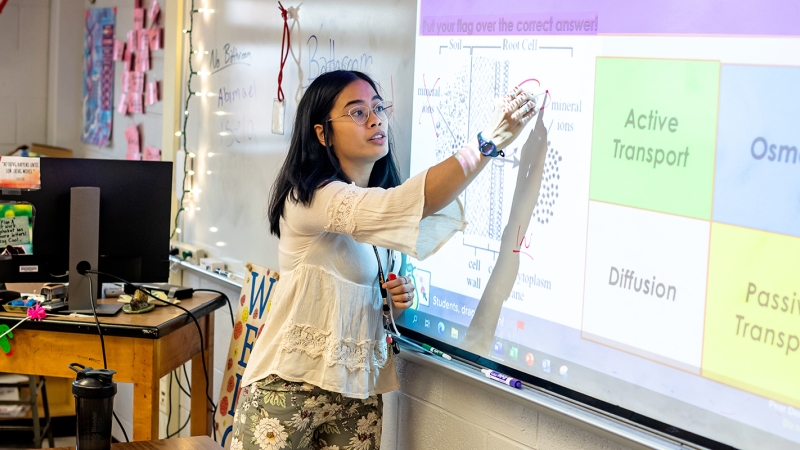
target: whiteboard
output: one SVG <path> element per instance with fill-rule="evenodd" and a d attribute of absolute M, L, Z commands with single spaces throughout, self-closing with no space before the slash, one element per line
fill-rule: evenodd
<path fill-rule="evenodd" d="M 720 7 L 717 1 L 668 0 L 659 2 L 570 0 L 535 2 L 504 0 L 489 4 L 467 0 L 420 0 L 415 58 L 414 111 L 422 113 L 423 121 L 412 120 L 412 175 L 447 158 L 488 125 L 492 100 L 523 81 L 532 93 L 549 90 L 549 103 L 528 128 L 479 174 L 462 195 L 468 225 L 428 259 L 406 264 L 420 295 L 396 324 L 423 336 L 443 351 L 466 351 L 511 374 L 525 373 L 694 434 L 740 448 L 798 448 L 800 339 L 797 273 L 800 268 L 800 179 L 797 175 L 800 51 L 797 29 L 786 18 L 799 16 L 798 2 L 737 2 L 735 7 Z M 536 177 L 533 162 L 538 160 L 541 178 Z"/>
<path fill-rule="evenodd" d="M 242 273 L 247 262 L 278 268 L 277 239 L 269 234 L 266 212 L 271 187 L 287 153 L 296 107 L 304 88 L 323 72 L 338 69 L 362 70 L 379 82 L 383 97 L 395 101 L 395 112 L 392 121 L 401 173 L 408 174 L 416 10 L 416 2 L 384 0 L 336 2 L 308 0 L 298 7 L 296 24 L 291 18 L 291 51 L 285 67 L 282 86 L 286 99 L 284 135 L 272 134 L 273 101 L 276 97 L 283 23 L 277 3 L 251 0 L 227 0 L 220 4 L 195 3 L 195 8 L 215 8 L 213 13 L 195 13 L 192 34 L 194 71 L 210 73 L 192 76 L 191 90 L 203 94 L 190 98 L 186 133 L 187 150 L 195 154 L 188 166 L 194 173 L 187 184 L 194 192 L 186 195 L 180 226 L 180 241 L 205 249 L 208 255 L 225 261 L 229 270 Z M 176 158 L 176 185 L 179 190 L 183 179 L 183 151 Z M 188 36 L 184 46 L 184 61 L 189 57 Z M 185 63 L 183 90 L 190 71 Z M 285 8 L 298 5 L 284 2 Z"/>

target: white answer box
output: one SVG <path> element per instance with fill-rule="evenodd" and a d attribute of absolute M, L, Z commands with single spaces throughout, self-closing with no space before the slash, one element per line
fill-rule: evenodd
<path fill-rule="evenodd" d="M 633 354 L 692 373 L 700 373 L 702 351 L 710 228 L 711 222 L 599 202 L 590 201 L 589 214 L 582 328 L 582 337 Z"/>

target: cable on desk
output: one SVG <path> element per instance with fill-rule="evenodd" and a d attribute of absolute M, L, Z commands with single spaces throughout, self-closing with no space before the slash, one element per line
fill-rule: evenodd
<path fill-rule="evenodd" d="M 228 305 L 231 321 L 232 326 L 236 325 L 235 324 L 235 320 L 234 315 L 232 308 L 231 302 L 227 295 L 221 291 L 209 289 L 194 289 L 194 292 L 208 292 L 215 293 L 223 297 Z"/>
<path fill-rule="evenodd" d="M 103 272 L 92 270 L 84 270 L 84 274 L 95 274 L 109 277 L 120 281 L 131 288 L 140 290 L 149 296 L 161 302 L 172 306 L 182 310 L 193 320 L 199 335 L 201 351 L 200 353 L 206 385 L 205 395 L 207 399 L 212 406 L 212 417 L 216 414 L 217 406 L 211 397 L 208 392 L 210 383 L 208 373 L 205 357 L 205 348 L 202 330 L 196 317 L 187 309 L 181 306 L 162 299 L 154 295 L 149 290 L 134 285 L 130 282 L 117 276 Z M 213 439 L 216 440 L 216 428 L 212 426 Z"/>
<path fill-rule="evenodd" d="M 168 389 L 168 408 L 167 421 L 165 430 L 165 434 L 169 437 L 169 429 L 171 420 L 172 412 L 172 396 L 171 394 L 172 390 L 172 386 L 173 376 L 174 370 L 169 375 L 168 384 L 169 382 Z"/>
<path fill-rule="evenodd" d="M 191 394 L 183 387 L 180 381 L 180 376 L 178 373 L 176 376 L 176 380 L 179 387 L 181 391 L 189 397 L 191 398 Z M 185 364 L 184 366 L 184 372 L 185 370 Z M 187 379 L 187 383 L 188 385 L 188 381 Z M 177 372 L 177 368 L 176 371 L 174 372 Z"/>
<path fill-rule="evenodd" d="M 185 376 L 185 378 L 188 390 L 191 392 L 191 386 L 190 379 L 187 372 L 186 365 L 185 363 L 183 366 L 184 378 Z M 191 394 L 189 394 L 189 397 L 191 397 Z"/>
<path fill-rule="evenodd" d="M 93 284 L 91 277 L 87 274 L 85 274 L 89 282 L 89 294 L 94 318 L 98 331 L 100 337 L 104 369 L 108 369 L 104 342 L 104 338 L 96 311 Z M 112 408 L 112 414 L 122 432 L 126 442 L 130 442 L 127 433 L 122 425 L 120 420 Z"/>

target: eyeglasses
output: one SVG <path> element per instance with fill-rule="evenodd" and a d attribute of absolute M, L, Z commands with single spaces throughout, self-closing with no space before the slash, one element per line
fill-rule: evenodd
<path fill-rule="evenodd" d="M 355 106 L 349 110 L 347 114 L 332 118 L 327 120 L 328 122 L 349 115 L 354 122 L 359 125 L 365 124 L 368 120 L 370 116 L 370 111 L 374 111 L 377 117 L 383 120 L 387 120 L 391 117 L 393 104 L 391 101 L 383 101 L 378 103 L 372 108 L 370 108 L 365 105 L 361 105 Z"/>

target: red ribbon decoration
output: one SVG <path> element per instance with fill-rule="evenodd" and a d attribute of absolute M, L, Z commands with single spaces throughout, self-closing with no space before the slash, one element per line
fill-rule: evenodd
<path fill-rule="evenodd" d="M 284 94 L 282 88 L 283 71 L 290 49 L 290 29 L 288 25 L 288 11 L 284 8 L 279 1 L 279 9 L 284 22 L 282 40 L 280 66 L 278 77 L 278 82 L 277 97 L 278 101 L 283 102 L 284 98 Z"/>

